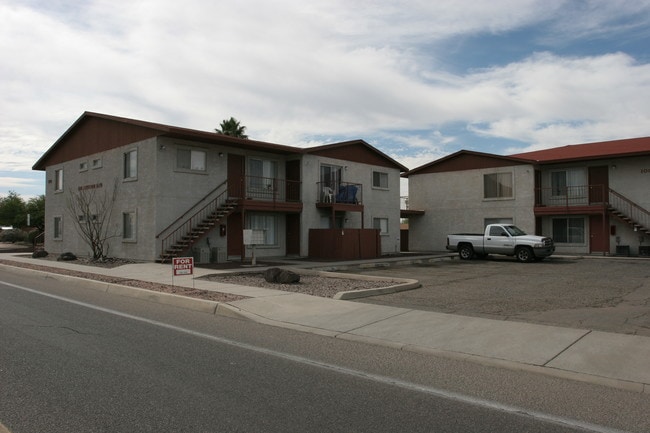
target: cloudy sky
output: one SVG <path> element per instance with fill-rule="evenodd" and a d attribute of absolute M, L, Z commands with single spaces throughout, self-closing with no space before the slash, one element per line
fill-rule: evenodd
<path fill-rule="evenodd" d="M 302 147 L 362 138 L 411 169 L 461 149 L 503 154 L 576 143 L 650 135 L 650 0 L 593 0 L 418 0 L 406 1 L 334 0 L 0 0 L 0 196 L 12 189 L 25 198 L 44 193 L 44 173 L 30 171 L 33 164 L 85 110 L 210 131 L 231 115 L 239 119 L 252 139 Z"/>

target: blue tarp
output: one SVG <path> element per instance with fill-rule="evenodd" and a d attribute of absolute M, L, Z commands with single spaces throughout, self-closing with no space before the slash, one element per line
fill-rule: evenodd
<path fill-rule="evenodd" d="M 358 188 L 353 185 L 341 185 L 336 196 L 336 202 L 341 203 L 358 204 L 356 196 Z"/>

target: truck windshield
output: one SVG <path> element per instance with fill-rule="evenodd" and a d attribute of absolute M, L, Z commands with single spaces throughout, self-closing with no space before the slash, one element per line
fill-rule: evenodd
<path fill-rule="evenodd" d="M 526 233 L 517 227 L 513 225 L 508 225 L 510 226 L 504 226 L 505 230 L 512 236 L 524 236 L 527 234 Z"/>

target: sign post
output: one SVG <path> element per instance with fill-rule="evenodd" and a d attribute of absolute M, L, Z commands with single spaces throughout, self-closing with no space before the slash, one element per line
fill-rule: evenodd
<path fill-rule="evenodd" d="M 174 276 L 185 275 L 193 275 L 194 263 L 194 257 L 179 257 L 177 258 L 173 258 L 172 265 L 172 271 L 173 269 L 172 278 L 172 287 L 174 284 Z M 192 279 L 193 285 L 194 288 L 194 279 Z"/>
<path fill-rule="evenodd" d="M 263 245 L 265 242 L 265 230 L 261 229 L 243 229 L 243 242 L 245 246 L 252 246 L 252 258 L 251 265 L 256 267 L 255 245 Z"/>

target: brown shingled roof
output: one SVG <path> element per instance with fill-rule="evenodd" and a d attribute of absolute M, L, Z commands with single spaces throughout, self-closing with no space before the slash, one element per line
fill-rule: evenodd
<path fill-rule="evenodd" d="M 33 166 L 32 170 L 44 170 L 51 165 L 83 156 L 93 152 L 115 148 L 137 141 L 160 136 L 198 141 L 208 144 L 217 144 L 286 155 L 313 154 L 331 156 L 340 159 L 396 168 L 403 172 L 408 169 L 376 148 L 362 140 L 358 140 L 329 144 L 311 148 L 304 148 L 232 137 L 226 135 L 163 124 L 87 111 L 82 114 L 42 156 Z M 84 128 L 95 131 L 70 144 L 76 134 Z M 98 132 L 97 121 L 111 124 Z M 94 141 L 96 145 L 91 149 L 83 139 Z M 117 127 L 125 125 L 131 127 L 127 129 Z"/>
<path fill-rule="evenodd" d="M 510 157 L 532 160 L 540 163 L 561 162 L 577 160 L 598 159 L 627 156 L 645 155 L 650 154 L 650 137 L 644 137 L 640 138 L 624 139 L 611 141 L 571 145 L 536 151 L 510 155 Z"/>

